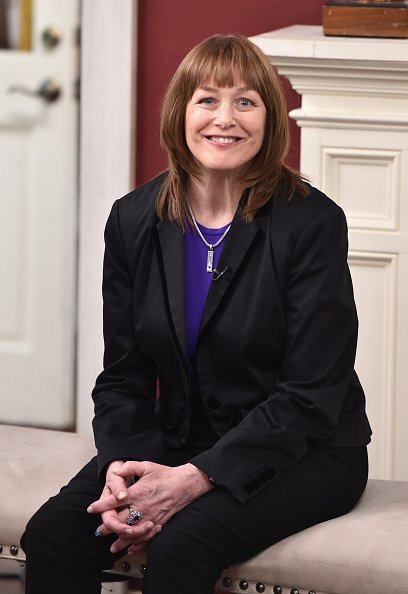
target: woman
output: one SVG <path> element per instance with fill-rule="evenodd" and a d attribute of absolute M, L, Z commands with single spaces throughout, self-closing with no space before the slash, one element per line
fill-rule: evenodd
<path fill-rule="evenodd" d="M 81 591 L 91 594 L 99 592 L 101 571 L 110 566 L 117 555 L 147 548 L 148 558 L 143 594 L 210 594 L 222 568 L 249 557 L 297 531 L 347 512 L 361 496 L 367 480 L 367 444 L 370 438 L 363 391 L 354 370 L 357 333 L 357 319 L 347 259 L 347 228 L 342 210 L 283 163 L 288 145 L 288 125 L 284 100 L 276 75 L 263 53 L 244 37 L 217 35 L 202 42 L 187 55 L 170 84 L 162 107 L 161 138 L 169 160 L 168 171 L 115 203 L 107 223 L 103 286 L 105 351 L 104 370 L 96 381 L 94 432 L 99 455 L 32 518 L 23 541 L 27 556 L 27 594 Z M 158 377 L 160 398 L 155 397 Z"/>

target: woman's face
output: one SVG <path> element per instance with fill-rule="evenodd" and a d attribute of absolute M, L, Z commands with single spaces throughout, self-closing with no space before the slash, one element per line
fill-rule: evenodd
<path fill-rule="evenodd" d="M 261 148 L 264 136 L 266 116 L 266 108 L 259 94 L 242 83 L 238 83 L 232 87 L 217 87 L 214 83 L 208 82 L 197 88 L 187 105 L 185 123 L 186 142 L 191 152 L 202 167 L 203 172 L 233 174 L 239 174 L 255 156 Z"/>

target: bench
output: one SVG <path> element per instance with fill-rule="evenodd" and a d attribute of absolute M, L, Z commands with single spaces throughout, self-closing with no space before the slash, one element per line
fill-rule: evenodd
<path fill-rule="evenodd" d="M 281 541 L 248 561 L 224 570 L 217 584 L 217 590 L 231 593 L 302 594 L 408 594 L 408 482 L 369 480 L 367 490 L 355 508 L 347 515 L 315 526 Z M 0 425 L 0 474 L 1 478 L 0 537 L 0 560 L 24 564 L 25 556 L 19 544 L 21 535 L 29 518 L 46 499 L 57 492 L 95 453 L 92 439 L 71 433 L 49 430 Z M 110 572 L 110 578 L 142 578 L 146 562 L 143 554 L 123 557 Z"/>

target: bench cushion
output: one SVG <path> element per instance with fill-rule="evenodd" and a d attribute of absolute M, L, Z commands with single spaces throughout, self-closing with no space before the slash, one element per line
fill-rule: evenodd
<path fill-rule="evenodd" d="M 370 480 L 366 491 L 358 505 L 347 515 L 318 525 L 285 539 L 245 563 L 226 569 L 219 583 L 219 589 L 231 592 L 242 592 L 241 580 L 247 581 L 246 593 L 261 591 L 256 585 L 264 584 L 268 593 L 272 592 L 271 586 L 278 584 L 285 588 L 283 594 L 296 587 L 301 594 L 311 591 L 318 593 L 347 594 L 408 594 L 408 482 Z M 92 439 L 69 433 L 0 425 L 0 474 L 1 478 L 0 543 L 3 547 L 0 556 L 24 560 L 24 554 L 19 547 L 19 540 L 29 518 L 46 499 L 57 492 L 95 453 Z M 140 566 L 145 564 L 145 555 L 125 556 L 115 565 L 116 571 L 141 578 Z M 11 544 L 19 549 L 10 553 Z"/>
<path fill-rule="evenodd" d="M 3 546 L 3 555 L 5 554 L 4 545 L 19 545 L 21 536 L 30 517 L 47 499 L 58 492 L 62 486 L 68 482 L 96 453 L 93 439 L 68 432 L 4 425 L 0 425 L 0 474 L 1 478 L 0 535 L 0 542 Z M 24 553 L 19 549 L 18 558 L 24 559 Z"/>
<path fill-rule="evenodd" d="M 327 592 L 334 594 L 407 594 L 408 590 L 408 482 L 369 480 L 367 488 L 358 505 L 347 515 L 315 526 L 285 539 L 244 563 L 224 570 L 223 576 L 231 579 L 231 586 L 224 586 L 222 578 L 217 586 L 221 590 L 232 592 L 243 592 L 238 583 L 242 580 L 248 583 L 247 593 L 256 593 L 256 584 L 290 586 L 284 589 L 284 594 L 294 587 L 301 592 Z M 115 565 L 119 571 L 127 570 L 130 575 L 141 577 L 140 567 L 146 563 L 144 554 L 124 558 Z"/>
<path fill-rule="evenodd" d="M 278 543 L 245 564 L 245 575 L 249 579 L 257 581 L 263 580 L 284 584 L 293 584 L 299 588 L 342 594 L 408 594 L 408 482 L 370 480 L 367 489 L 358 505 L 347 515 L 315 526 Z M 235 569 L 231 569 L 230 574 L 236 576 Z"/>

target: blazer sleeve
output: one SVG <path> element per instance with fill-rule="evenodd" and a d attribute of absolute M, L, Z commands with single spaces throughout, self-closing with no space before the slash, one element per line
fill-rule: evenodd
<path fill-rule="evenodd" d="M 103 278 L 103 318 L 105 350 L 104 355 L 104 369 L 97 379 L 92 395 L 95 405 L 95 414 L 93 422 L 95 441 L 98 452 L 98 471 L 100 475 L 108 463 L 117 459 L 143 459 L 159 462 L 163 461 L 164 443 L 162 433 L 155 414 L 157 367 L 156 363 L 147 356 L 137 342 L 133 329 L 133 315 L 132 282 L 121 235 L 119 211 L 121 201 L 116 201 L 113 206 L 105 228 L 105 248 Z"/>
<path fill-rule="evenodd" d="M 344 213 L 331 201 L 328 207 L 323 208 L 306 224 L 291 254 L 287 254 L 288 274 L 284 293 L 287 325 L 286 342 L 283 354 L 281 372 L 275 389 L 242 420 L 240 424 L 230 430 L 210 449 L 196 456 L 191 462 L 223 484 L 241 501 L 248 500 L 261 490 L 281 472 L 297 463 L 317 440 L 326 440 L 335 434 L 354 369 L 358 325 L 351 280 L 347 262 L 347 228 Z"/>

